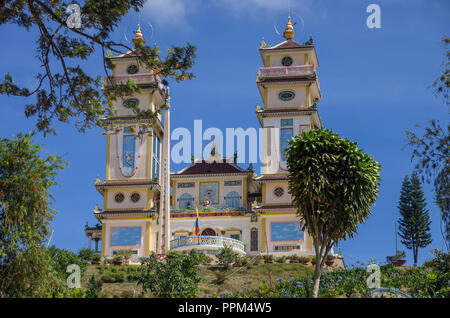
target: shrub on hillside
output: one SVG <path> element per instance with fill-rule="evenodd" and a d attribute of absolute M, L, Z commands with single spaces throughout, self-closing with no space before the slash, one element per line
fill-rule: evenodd
<path fill-rule="evenodd" d="M 306 264 L 311 260 L 307 257 L 301 256 L 299 257 L 298 258 L 298 262 L 305 265 Z"/>
<path fill-rule="evenodd" d="M 278 257 L 274 260 L 278 263 L 286 263 L 286 256 L 281 256 L 279 257 Z"/>
<path fill-rule="evenodd" d="M 263 258 L 265 263 L 273 263 L 274 261 L 274 256 L 272 255 L 264 255 Z"/>
<path fill-rule="evenodd" d="M 165 261 L 159 261 L 157 254 L 153 252 L 147 257 L 141 259 L 141 265 L 138 270 L 134 275 L 136 283 L 141 286 L 144 294 L 149 290 L 155 297 L 195 297 L 197 290 L 197 284 L 201 278 L 199 271 L 199 266 L 202 262 L 203 258 L 201 254 L 197 250 L 193 250 L 188 254 L 172 251 L 168 251 Z"/>
<path fill-rule="evenodd" d="M 78 251 L 78 257 L 82 260 L 86 261 L 87 263 L 91 263 L 95 255 L 99 255 L 92 250 L 88 248 L 83 248 Z"/>
<path fill-rule="evenodd" d="M 103 274 L 101 278 L 102 282 L 107 283 L 113 283 L 115 282 L 115 278 L 114 273 L 110 272 L 105 272 L 107 273 Z"/>
<path fill-rule="evenodd" d="M 236 252 L 234 252 L 232 248 L 226 246 L 221 249 L 217 255 L 218 263 L 221 266 L 226 270 L 228 270 L 233 263 L 236 262 L 239 256 Z"/>

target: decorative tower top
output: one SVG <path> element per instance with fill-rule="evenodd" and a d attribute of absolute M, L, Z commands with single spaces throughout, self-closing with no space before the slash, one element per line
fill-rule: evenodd
<path fill-rule="evenodd" d="M 134 44 L 137 45 L 143 45 L 145 42 L 145 40 L 142 33 L 140 29 L 140 24 L 138 24 L 138 28 L 133 39 Z"/>
<path fill-rule="evenodd" d="M 294 30 L 294 28 L 291 22 L 291 18 L 289 15 L 288 20 L 288 22 L 285 28 L 285 30 L 282 36 L 288 40 L 293 39 L 295 35 Z"/>

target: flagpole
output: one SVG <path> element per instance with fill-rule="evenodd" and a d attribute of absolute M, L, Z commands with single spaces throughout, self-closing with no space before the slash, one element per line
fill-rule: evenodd
<path fill-rule="evenodd" d="M 159 254 L 166 254 L 170 248 L 170 200 L 170 107 L 167 103 L 165 106 L 164 123 L 163 150 L 163 160 L 161 182 L 160 207 L 159 216 L 160 226 L 159 230 L 161 239 L 160 241 Z"/>

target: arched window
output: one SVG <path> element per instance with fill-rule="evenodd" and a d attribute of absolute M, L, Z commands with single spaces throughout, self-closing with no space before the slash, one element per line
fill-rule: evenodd
<path fill-rule="evenodd" d="M 251 231 L 250 240 L 250 250 L 253 251 L 258 251 L 258 230 L 255 228 L 254 227 Z"/>
<path fill-rule="evenodd" d="M 214 230 L 210 228 L 206 228 L 208 229 L 203 230 L 201 234 L 201 236 L 216 236 L 216 234 Z"/>
<path fill-rule="evenodd" d="M 226 200 L 226 205 L 227 207 L 236 209 L 240 207 L 240 196 L 237 192 L 233 191 L 227 194 L 225 198 Z"/>
<path fill-rule="evenodd" d="M 179 209 L 183 209 L 181 210 L 188 209 L 192 209 L 193 205 L 193 199 L 192 195 L 188 194 L 189 193 L 185 193 L 181 195 L 179 199 Z"/>

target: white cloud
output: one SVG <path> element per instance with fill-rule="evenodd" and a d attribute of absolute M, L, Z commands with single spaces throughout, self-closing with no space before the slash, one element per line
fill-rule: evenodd
<path fill-rule="evenodd" d="M 161 25 L 179 27 L 188 25 L 187 20 L 188 16 L 196 12 L 209 6 L 215 6 L 228 11 L 234 15 L 241 17 L 244 16 L 249 16 L 253 18 L 258 17 L 262 10 L 270 13 L 272 15 L 283 13 L 287 13 L 288 9 L 288 0 L 148 0 L 145 5 L 143 11 L 143 15 L 151 19 L 151 22 Z M 302 15 L 311 12 L 309 4 L 311 0 L 291 0 L 291 4 L 292 12 Z"/>
<path fill-rule="evenodd" d="M 187 15 L 194 11 L 194 9 L 196 6 L 196 0 L 187 1 L 185 0 L 148 0 L 144 6 L 143 11 L 142 10 L 143 15 L 149 17 L 151 21 L 161 25 L 169 26 L 171 25 L 179 27 L 181 25 L 186 25 L 186 21 Z"/>

